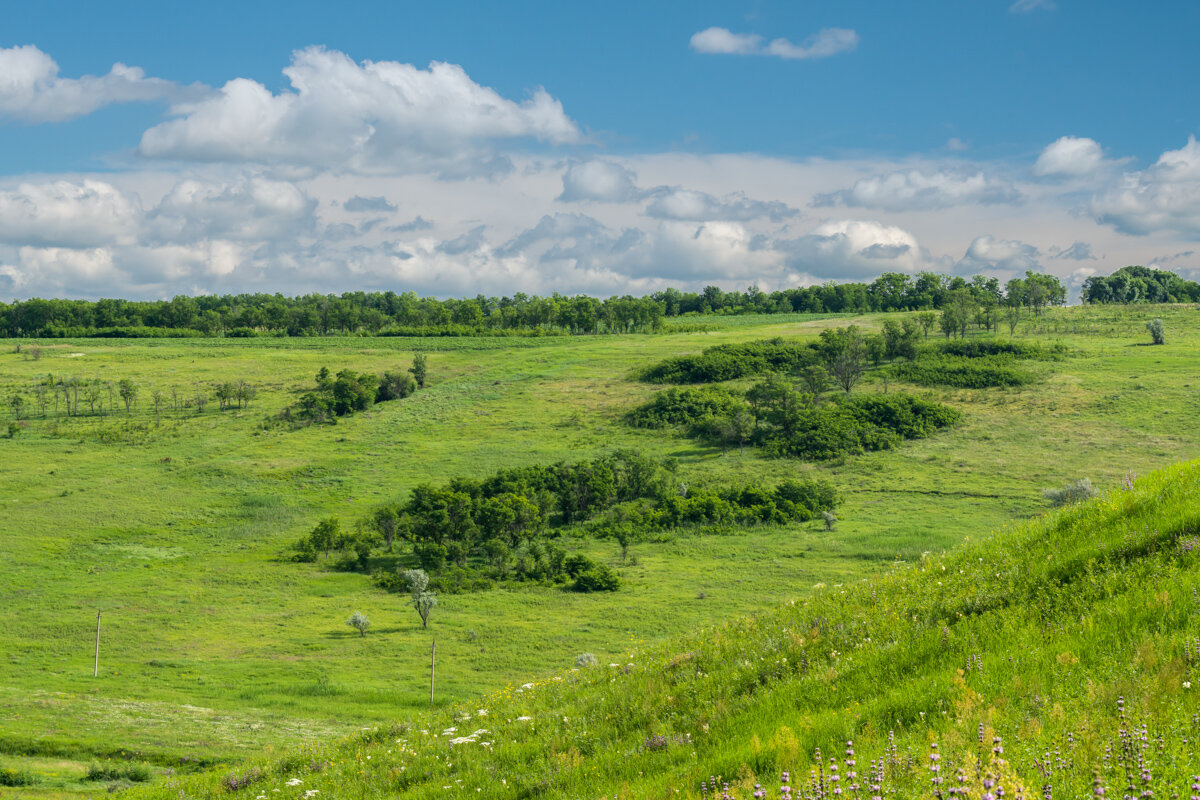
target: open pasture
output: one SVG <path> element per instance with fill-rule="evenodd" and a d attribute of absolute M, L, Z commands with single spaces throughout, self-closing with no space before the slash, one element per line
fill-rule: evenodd
<path fill-rule="evenodd" d="M 888 450 L 814 465 L 719 449 L 669 432 L 631 429 L 622 417 L 656 390 L 630 377 L 650 362 L 717 344 L 784 336 L 812 337 L 830 325 L 878 326 L 885 315 L 844 318 L 705 318 L 705 332 L 534 339 L 420 339 L 380 338 L 6 341 L 0 351 L 0 397 L 22 390 L 30 400 L 12 438 L 0 440 L 0 720 L 0 766 L 27 769 L 39 778 L 32 787 L 9 790 L 31 797 L 94 791 L 105 784 L 83 779 L 89 762 L 112 758 L 150 764 L 156 774 L 310 741 L 329 741 L 379 723 L 426 713 L 430 642 L 437 638 L 437 705 L 461 701 L 569 667 L 585 651 L 606 663 L 635 646 L 744 615 L 806 593 L 817 583 L 837 584 L 955 545 L 1047 508 L 1039 490 L 1087 476 L 1100 487 L 1195 455 L 1200 439 L 1200 313 L 1193 306 L 1060 309 L 1024 323 L 1016 337 L 1065 344 L 1074 354 L 1058 362 L 1033 364 L 1035 383 L 1010 388 L 946 389 L 887 384 L 961 409 L 966 419 L 955 429 Z M 630 548 L 636 563 L 622 563 L 612 541 L 579 540 L 570 545 L 616 566 L 624 581 L 619 592 L 579 595 L 548 587 L 520 586 L 442 597 L 426 631 L 403 597 L 376 589 L 367 577 L 287 560 L 287 547 L 323 517 L 334 515 L 350 526 L 383 500 L 402 498 L 415 485 L 490 474 L 499 468 L 593 457 L 618 447 L 679 460 L 682 479 L 716 484 L 770 482 L 808 472 L 828 478 L 844 496 L 835 532 L 817 523 L 756 527 L 721 536 L 682 535 Z M 407 367 L 418 348 L 429 356 L 429 388 L 329 425 L 292 430 L 263 421 L 297 399 L 321 367 L 375 372 Z M 67 417 L 49 400 L 43 417 L 30 387 L 47 375 L 114 382 L 127 377 L 140 388 L 136 407 L 127 415 L 118 396 L 111 413 Z M 258 392 L 247 409 L 176 407 L 221 382 L 241 380 Z M 1168 343 L 1151 348 L 1143 323 L 1153 316 L 1165 320 Z M 103 619 L 100 677 L 91 677 L 96 611 Z M 356 609 L 374 623 L 364 638 L 345 624 Z M 883 391 L 881 375 L 870 373 L 856 391 Z"/>

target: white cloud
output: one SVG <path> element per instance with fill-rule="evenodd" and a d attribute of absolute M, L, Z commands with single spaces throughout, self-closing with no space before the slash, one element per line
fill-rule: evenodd
<path fill-rule="evenodd" d="M 141 207 L 137 198 L 127 196 L 109 183 L 96 180 L 85 180 L 78 183 L 60 180 L 49 183 L 19 185 L 15 190 L 0 191 L 0 241 L 21 245 L 55 246 L 83 248 L 133 241 L 141 218 Z"/>
<path fill-rule="evenodd" d="M 697 52 L 708 54 L 758 54 L 761 50 L 763 37 L 755 34 L 737 34 L 721 27 L 711 27 L 693 35 L 690 40 L 690 48 Z"/>
<path fill-rule="evenodd" d="M 1052 11 L 1057 9 L 1056 3 L 1052 0 L 1016 0 L 1009 6 L 1009 11 L 1013 13 L 1028 13 L 1039 10 Z"/>
<path fill-rule="evenodd" d="M 885 271 L 913 273 L 926 267 L 926 260 L 915 237 L 904 229 L 873 221 L 855 220 L 838 220 L 824 223 L 808 234 L 792 240 L 778 242 L 777 246 L 788 253 L 788 266 L 813 277 L 845 280 L 855 280 L 873 277 Z"/>
<path fill-rule="evenodd" d="M 969 143 L 957 137 L 951 137 L 944 145 L 945 149 L 952 152 L 960 152 L 968 150 L 970 146 Z"/>
<path fill-rule="evenodd" d="M 274 94 L 258 82 L 240 78 L 227 82 L 216 95 L 198 102 L 178 104 L 173 111 L 180 116 L 145 131 L 138 151 L 145 157 L 207 162 L 241 162 L 370 173 L 400 173 L 438 169 L 456 177 L 491 176 L 512 166 L 487 148 L 491 141 L 530 138 L 557 144 L 579 141 L 579 132 L 558 101 L 540 88 L 520 104 L 504 98 L 493 90 L 475 83 L 460 66 L 434 61 L 427 70 L 392 61 L 355 63 L 343 53 L 315 47 L 294 52 L 291 65 L 284 70 L 293 90 Z"/>
<path fill-rule="evenodd" d="M 54 247 L 44 248 L 26 246 L 19 248 L 16 263 L 8 265 L 4 272 L 18 293 L 27 287 L 35 287 L 38 293 L 66 296 L 77 296 L 86 292 L 101 292 L 110 287 L 124 285 L 124 277 L 114 265 L 112 251 L 107 248 L 78 249 Z"/>
<path fill-rule="evenodd" d="M 1189 136 L 1187 144 L 1180 149 L 1163 153 L 1154 165 L 1142 171 L 1125 174 L 1112 188 L 1092 199 L 1091 210 L 1097 221 L 1126 234 L 1143 235 L 1158 231 L 1174 231 L 1192 238 L 1200 236 L 1200 146 L 1194 136 Z"/>
<path fill-rule="evenodd" d="M 580 162 L 571 162 L 562 176 L 563 190 L 557 199 L 564 202 L 598 201 L 603 202 L 627 202 L 641 199 L 646 193 L 636 186 L 636 173 L 613 161 L 592 160 Z"/>
<path fill-rule="evenodd" d="M 657 192 L 655 199 L 647 206 L 645 213 L 653 218 L 695 221 L 748 221 L 760 218 L 766 218 L 776 222 L 795 216 L 800 212 L 779 201 L 761 201 L 749 199 L 742 193 L 734 193 L 720 199 L 708 193 L 683 189 L 676 187 Z"/>
<path fill-rule="evenodd" d="M 982 272 L 1021 272 L 1031 269 L 1040 269 L 1038 248 L 1017 240 L 998 240 L 990 235 L 982 235 L 972 241 L 963 257 L 954 268 L 961 274 L 976 274 Z"/>
<path fill-rule="evenodd" d="M 1105 165 L 1102 148 L 1095 140 L 1084 137 L 1063 136 L 1045 148 L 1037 160 L 1033 168 L 1034 174 L 1041 176 L 1055 176 L 1076 177 L 1090 175 Z"/>
<path fill-rule="evenodd" d="M 232 182 L 181 181 L 169 192 L 147 217 L 147 238 L 154 242 L 184 243 L 216 238 L 239 241 L 262 241 L 294 238 L 312 231 L 317 221 L 314 214 L 317 202 L 294 184 L 257 177 L 244 177 Z"/>
<path fill-rule="evenodd" d="M 864 178 L 856 182 L 852 188 L 817 196 L 813 201 L 815 206 L 840 206 L 869 208 L 893 211 L 932 210 L 967 204 L 1019 203 L 1023 196 L 1012 184 L 988 177 L 981 171 L 975 174 L 944 170 L 928 172 L 918 169 L 908 169 Z"/>
<path fill-rule="evenodd" d="M 200 96 L 209 90 L 202 86 L 184 87 L 170 81 L 146 77 L 142 69 L 117 63 L 103 76 L 85 76 L 75 79 L 58 77 L 59 65 L 48 55 L 32 44 L 0 50 L 0 119 L 7 116 L 26 122 L 58 122 L 85 115 L 109 104 L 144 101 L 177 101 Z"/>
<path fill-rule="evenodd" d="M 709 54 L 768 55 L 790 60 L 819 59 L 854 50 L 859 42 L 858 34 L 852 29 L 832 28 L 823 29 L 797 45 L 784 38 L 776 38 L 766 43 L 761 35 L 735 33 L 721 27 L 711 27 L 693 35 L 690 40 L 690 48 L 699 53 Z"/>

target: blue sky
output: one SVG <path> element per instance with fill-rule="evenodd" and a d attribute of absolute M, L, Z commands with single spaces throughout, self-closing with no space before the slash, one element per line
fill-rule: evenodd
<path fill-rule="evenodd" d="M 1190 138 L 1200 130 L 1200 52 L 1192 41 L 1200 25 L 1200 4 L 1003 0 L 996 2 L 689 3 L 521 4 L 41 2 L 8 8 L 0 37 L 0 298 L 42 295 L 155 297 L 197 292 L 407 289 L 442 295 L 531 291 L 643 292 L 669 285 L 781 286 L 925 269 L 1007 275 L 1037 268 L 1074 283 L 1132 262 L 1190 271 L 1200 267 L 1200 148 Z"/>

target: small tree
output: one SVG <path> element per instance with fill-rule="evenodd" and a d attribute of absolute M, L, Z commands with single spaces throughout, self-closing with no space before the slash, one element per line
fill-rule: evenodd
<path fill-rule="evenodd" d="M 427 628 L 428 618 L 432 610 L 437 604 L 437 598 L 435 594 L 428 591 L 429 578 L 425 571 L 420 569 L 404 571 L 403 576 L 409 584 L 411 602 L 421 619 L 423 628 Z"/>
<path fill-rule="evenodd" d="M 370 626 L 370 621 L 364 615 L 356 610 L 346 623 L 360 632 L 360 636 L 364 637 L 367 630 Z"/>
<path fill-rule="evenodd" d="M 1161 319 L 1155 319 L 1146 323 L 1146 327 L 1152 338 L 1153 344 L 1158 345 L 1165 344 L 1165 332 L 1164 325 Z"/>
<path fill-rule="evenodd" d="M 309 534 L 307 542 L 313 551 L 318 551 L 327 557 L 329 552 L 337 544 L 340 534 L 340 520 L 334 516 L 320 521 Z"/>
<path fill-rule="evenodd" d="M 410 370 L 417 384 L 418 388 L 424 388 L 427 375 L 427 359 L 424 353 L 416 353 L 414 357 L 412 366 Z"/>
<path fill-rule="evenodd" d="M 10 398 L 9 404 L 15 419 L 21 419 L 24 413 L 26 402 L 24 396 L 18 393 L 14 393 Z"/>
<path fill-rule="evenodd" d="M 829 373 L 823 368 L 817 365 L 809 365 L 800 374 L 800 381 L 806 391 L 813 396 L 814 400 L 819 399 L 822 394 L 829 389 L 830 385 Z"/>
<path fill-rule="evenodd" d="M 836 527 L 837 519 L 835 515 L 827 510 L 822 512 L 823 519 L 826 531 L 833 531 Z"/>
<path fill-rule="evenodd" d="M 123 401 L 126 408 L 127 415 L 131 413 L 131 410 L 136 401 L 139 392 L 138 388 L 131 379 L 124 378 L 119 381 L 118 388 L 119 394 Z"/>
<path fill-rule="evenodd" d="M 867 353 L 863 335 L 856 326 L 852 325 L 844 328 L 830 329 L 821 332 L 819 348 L 823 357 L 826 368 L 834 382 L 848 394 L 864 373 Z"/>
<path fill-rule="evenodd" d="M 928 338 L 929 333 L 937 321 L 937 315 L 932 311 L 922 311 L 916 314 L 917 321 L 923 332 L 924 338 Z"/>
<path fill-rule="evenodd" d="M 1010 336 L 1015 335 L 1015 330 L 1021 319 L 1022 315 L 1022 307 L 1020 302 L 1008 302 L 1004 308 L 1004 317 L 1009 326 Z"/>

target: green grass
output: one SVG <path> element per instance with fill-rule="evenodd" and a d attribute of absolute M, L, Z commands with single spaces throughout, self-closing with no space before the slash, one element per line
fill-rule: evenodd
<path fill-rule="evenodd" d="M 958 544 L 1045 508 L 1039 490 L 1085 476 L 1109 489 L 1129 470 L 1143 472 L 1192 455 L 1200 439 L 1195 381 L 1200 339 L 1194 308 L 1066 309 L 1030 323 L 1017 337 L 1064 343 L 1082 354 L 1055 364 L 1040 384 L 1018 388 L 967 390 L 909 387 L 905 390 L 963 409 L 967 420 L 955 430 L 891 450 L 816 466 L 735 453 L 623 424 L 622 416 L 656 390 L 626 378 L 649 363 L 716 344 L 815 334 L 835 321 L 811 317 L 705 318 L 707 333 L 534 339 L 84 340 L 45 344 L 39 361 L 7 348 L 0 355 L 0 398 L 44 375 L 134 379 L 143 389 L 134 415 L 40 419 L 25 420 L 17 438 L 0 440 L 1 585 L 5 591 L 0 631 L 0 766 L 32 769 L 40 783 L 11 793 L 34 798 L 85 790 L 78 782 L 46 775 L 37 758 L 68 760 L 80 775 L 96 759 L 127 758 L 181 771 L 210 758 L 231 762 L 306 741 L 326 741 L 378 724 L 425 713 L 429 643 L 436 636 L 439 656 L 436 703 L 442 707 L 567 668 L 579 653 L 592 652 L 605 664 L 628 650 L 803 596 L 817 583 L 844 583 Z M 384 499 L 401 499 L 412 486 L 519 465 L 591 457 L 621 446 L 679 458 L 685 478 L 713 483 L 776 482 L 801 472 L 827 477 L 846 497 L 834 534 L 814 524 L 746 529 L 736 536 L 689 537 L 631 548 L 638 564 L 620 566 L 614 542 L 573 542 L 594 557 L 617 565 L 624 580 L 619 593 L 580 596 L 538 586 L 445 597 L 425 632 L 402 598 L 375 589 L 367 578 L 285 561 L 284 549 L 323 516 L 338 515 L 348 526 Z M 408 364 L 416 347 L 428 353 L 432 387 L 326 428 L 262 430 L 262 419 L 292 402 L 321 366 L 377 372 Z M 153 413 L 149 391 L 195 393 L 195 384 L 238 379 L 255 384 L 259 399 L 245 412 Z M 1154 316 L 1167 322 L 1168 345 L 1149 348 L 1142 322 Z M 91 677 L 96 610 L 104 610 L 100 676 Z M 363 639 L 344 622 L 357 609 L 374 623 Z M 882 390 L 881 376 L 873 376 L 861 390 Z M 877 326 L 881 317 L 862 317 L 855 324 Z"/>
<path fill-rule="evenodd" d="M 257 776 L 244 793 L 354 797 L 444 797 L 447 789 L 494 798 L 553 797 L 699 797 L 701 784 L 713 774 L 731 783 L 734 797 L 749 798 L 755 784 L 776 785 L 784 769 L 801 785 L 810 769 L 842 770 L 844 790 L 879 761 L 887 795 L 931 798 L 929 754 L 936 747 L 945 786 L 980 787 L 989 773 L 1011 796 L 1083 797 L 1098 779 L 1111 797 L 1130 788 L 1166 797 L 1186 794 L 1195 770 L 1194 741 L 1200 734 L 1200 640 L 1195 619 L 1200 603 L 1200 460 L 1160 471 L 1085 504 L 1001 530 L 987 540 L 843 584 L 823 586 L 804 599 L 579 669 L 502 690 L 446 710 L 228 774 Z M 135 798 L 224 797 L 218 772 L 130 795 Z M 856 767 L 848 764 L 845 746 L 852 740 Z M 1042 758 L 1052 761 L 1049 774 L 1037 766 Z"/>

